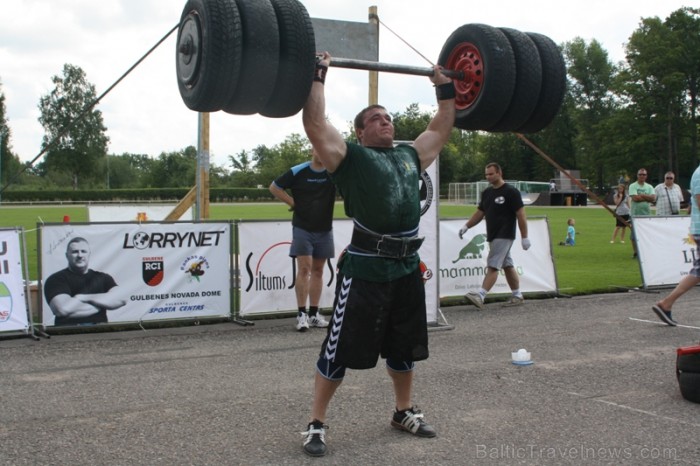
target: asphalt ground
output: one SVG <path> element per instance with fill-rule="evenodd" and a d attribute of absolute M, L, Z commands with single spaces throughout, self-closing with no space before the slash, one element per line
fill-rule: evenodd
<path fill-rule="evenodd" d="M 675 304 L 674 315 L 683 326 L 672 328 L 660 323 L 650 309 L 660 295 L 638 291 L 570 298 L 529 300 L 519 308 L 504 308 L 498 303 L 487 303 L 484 312 L 467 305 L 442 309 L 447 325 L 430 332 L 431 358 L 417 365 L 414 400 L 438 432 L 436 439 L 417 438 L 390 427 L 393 393 L 382 362 L 373 370 L 349 371 L 331 405 L 327 422 L 328 455 L 322 458 L 306 457 L 300 444 L 310 409 L 314 365 L 325 330 L 295 331 L 293 318 L 258 321 L 252 327 L 231 323 L 92 334 L 54 335 L 36 342 L 28 338 L 0 340 L 0 465 L 142 465 L 453 464 L 558 464 L 700 464 L 700 405 L 682 399 L 675 375 L 676 348 L 696 344 L 700 338 L 700 315 L 696 310 L 700 291 L 696 288 Z M 520 348 L 530 350 L 534 364 L 527 366 L 512 365 L 510 353 Z"/>

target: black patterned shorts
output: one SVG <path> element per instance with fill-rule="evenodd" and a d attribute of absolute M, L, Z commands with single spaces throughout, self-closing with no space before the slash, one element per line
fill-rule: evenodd
<path fill-rule="evenodd" d="M 375 367 L 380 356 L 395 361 L 417 361 L 429 358 L 428 344 L 425 290 L 420 271 L 416 269 L 413 273 L 389 282 L 372 282 L 355 278 L 345 277 L 341 272 L 337 277 L 336 295 L 333 315 L 322 347 L 320 356 L 340 365 L 353 369 L 365 369 Z"/>

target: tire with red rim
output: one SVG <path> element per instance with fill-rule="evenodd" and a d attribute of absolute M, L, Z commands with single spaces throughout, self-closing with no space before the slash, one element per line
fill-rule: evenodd
<path fill-rule="evenodd" d="M 515 87 L 516 78 L 514 54 L 507 37 L 499 29 L 483 24 L 466 24 L 454 31 L 444 44 L 437 63 L 447 69 L 464 71 L 465 76 L 463 80 L 454 80 L 456 91 L 456 110 L 455 127 L 467 130 L 486 130 L 498 123 L 508 109 Z"/>

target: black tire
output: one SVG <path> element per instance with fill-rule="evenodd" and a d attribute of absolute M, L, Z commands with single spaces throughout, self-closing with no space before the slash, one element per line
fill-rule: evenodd
<path fill-rule="evenodd" d="M 275 11 L 269 0 L 236 0 L 242 27 L 242 51 L 241 70 L 236 89 L 231 99 L 222 108 L 225 112 L 235 114 L 252 114 L 260 112 L 268 102 L 273 92 L 278 72 L 280 39 Z"/>
<path fill-rule="evenodd" d="M 288 117 L 296 114 L 303 108 L 311 89 L 315 67 L 315 38 L 312 23 L 304 6 L 296 0 L 271 0 L 277 19 L 280 41 L 279 66 L 277 77 L 272 94 L 267 104 L 259 114 L 267 117 L 278 118 Z"/>
<path fill-rule="evenodd" d="M 700 403 L 700 373 L 678 372 L 677 375 L 679 386 L 682 395 L 686 400 L 697 403 Z"/>
<path fill-rule="evenodd" d="M 502 32 L 495 28 L 482 24 L 466 24 L 454 31 L 444 44 L 437 62 L 446 69 L 464 70 L 466 74 L 465 80 L 454 80 L 457 93 L 456 104 L 457 109 L 455 123 L 456 127 L 467 130 L 485 130 L 496 124 L 506 112 L 515 88 L 515 58 L 508 40 Z"/>
<path fill-rule="evenodd" d="M 181 97 L 188 108 L 200 112 L 213 112 L 221 109 L 231 98 L 235 90 L 239 74 L 242 50 L 241 45 L 241 27 L 239 15 L 235 2 L 228 0 L 188 0 L 182 12 L 177 41 L 176 62 L 178 85 Z M 189 52 L 182 52 L 185 47 Z"/>
<path fill-rule="evenodd" d="M 515 131 L 525 133 L 533 133 L 539 131 L 549 125 L 559 111 L 565 95 L 566 87 L 566 66 L 562 55 L 557 45 L 549 37 L 536 33 L 526 33 L 534 42 L 539 52 L 542 66 L 542 84 L 537 105 L 527 122 Z"/>
<path fill-rule="evenodd" d="M 514 92 L 508 108 L 502 118 L 488 130 L 494 132 L 513 131 L 526 123 L 537 105 L 542 82 L 542 67 L 537 47 L 527 34 L 514 29 L 506 28 L 499 28 L 508 39 L 514 53 L 515 58 L 516 80 Z"/>
<path fill-rule="evenodd" d="M 681 354 L 677 356 L 677 369 L 682 372 L 700 373 L 700 353 L 689 353 L 687 354 Z"/>

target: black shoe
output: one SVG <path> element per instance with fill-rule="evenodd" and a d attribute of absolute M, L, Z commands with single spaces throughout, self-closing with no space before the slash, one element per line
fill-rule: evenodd
<path fill-rule="evenodd" d="M 662 308 L 657 304 L 652 306 L 652 309 L 657 316 L 664 322 L 670 326 L 677 326 L 677 322 L 673 319 L 671 311 L 667 311 Z"/>
<path fill-rule="evenodd" d="M 423 419 L 423 415 L 419 410 L 413 407 L 406 410 L 400 411 L 396 411 L 393 416 L 391 423 L 392 427 L 404 431 L 408 432 L 420 437 L 431 438 L 436 436 L 436 432 L 434 428 L 428 424 Z"/>
<path fill-rule="evenodd" d="M 308 424 L 308 430 L 302 433 L 305 437 L 303 445 L 304 452 L 308 455 L 314 457 L 320 457 L 326 455 L 327 449 L 325 442 L 325 431 L 328 427 L 321 422 L 316 420 Z"/>

